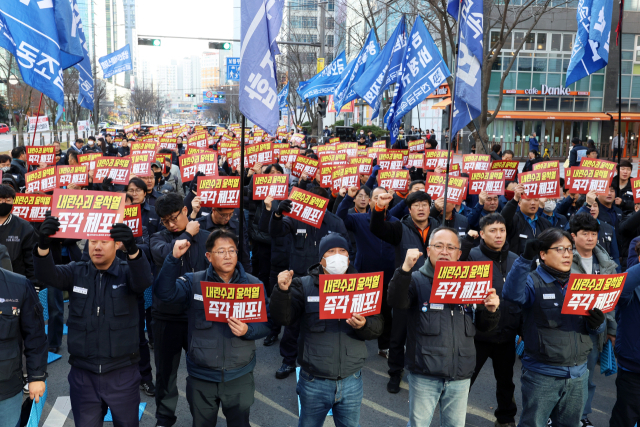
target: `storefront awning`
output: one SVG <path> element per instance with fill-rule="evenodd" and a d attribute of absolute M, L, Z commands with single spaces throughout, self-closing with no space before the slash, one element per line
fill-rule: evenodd
<path fill-rule="evenodd" d="M 637 113 L 622 112 L 621 116 L 621 120 L 624 121 L 640 121 L 640 113 L 636 112 Z M 610 114 L 612 116 L 614 121 L 618 121 L 618 113 L 617 111 L 615 112 L 608 112 L 607 114 L 607 118 Z"/>
<path fill-rule="evenodd" d="M 612 119 L 607 114 L 594 112 L 593 113 L 577 112 L 546 112 L 542 111 L 538 112 L 530 111 L 499 111 L 496 118 L 501 119 L 512 119 L 535 120 L 557 120 L 580 121 L 608 121 Z M 491 110 L 488 114 L 492 114 Z"/>
<path fill-rule="evenodd" d="M 430 108 L 432 109 L 444 109 L 449 105 L 451 104 L 451 99 L 452 98 L 448 97 L 446 98 L 445 98 L 441 101 L 435 104 Z"/>

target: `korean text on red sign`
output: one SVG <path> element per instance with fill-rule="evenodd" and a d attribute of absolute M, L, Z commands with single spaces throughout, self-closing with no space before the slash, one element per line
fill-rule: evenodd
<path fill-rule="evenodd" d="M 328 205 L 329 200 L 298 188 L 294 187 L 289 195 L 288 199 L 292 201 L 291 212 L 283 212 L 284 215 L 310 225 L 316 228 L 320 228 L 324 216 Z"/>
<path fill-rule="evenodd" d="M 48 195 L 38 195 L 17 193 L 14 199 L 12 211 L 12 214 L 30 222 L 44 222 L 46 212 L 51 209 L 52 196 Z"/>
<path fill-rule="evenodd" d="M 614 310 L 623 288 L 626 279 L 627 273 L 606 275 L 588 274 L 571 274 L 564 299 L 561 314 L 588 315 L 587 311 L 596 308 L 600 309 L 604 314 Z M 543 297 L 555 299 L 555 294 L 547 294 L 550 296 L 543 295 Z"/>
<path fill-rule="evenodd" d="M 123 223 L 128 226 L 132 230 L 134 237 L 142 237 L 143 233 L 141 221 L 141 209 L 139 204 L 125 206 Z"/>
<path fill-rule="evenodd" d="M 37 165 L 43 163 L 48 165 L 52 165 L 56 163 L 55 156 L 55 150 L 53 145 L 49 146 L 26 146 L 27 166 Z"/>
<path fill-rule="evenodd" d="M 110 233 L 113 224 L 121 222 L 124 218 L 125 200 L 125 194 L 119 193 L 107 192 L 55 189 L 51 206 L 52 216 L 57 217 L 60 223 L 59 231 L 51 237 L 58 238 L 111 240 Z"/>
<path fill-rule="evenodd" d="M 62 187 L 67 186 L 71 184 L 81 186 L 88 186 L 88 166 L 84 165 L 61 165 L 56 167 L 56 172 L 58 176 L 57 181 L 58 187 Z"/>
<path fill-rule="evenodd" d="M 491 163 L 490 155 L 478 154 L 464 154 L 463 157 L 463 167 L 462 172 L 467 172 L 475 170 L 480 171 L 485 171 L 489 170 Z"/>
<path fill-rule="evenodd" d="M 95 183 L 102 183 L 106 178 L 110 178 L 114 184 L 128 185 L 129 179 L 131 158 L 103 157 L 96 160 L 96 166 L 93 181 Z"/>
<path fill-rule="evenodd" d="M 253 200 L 263 200 L 269 197 L 273 197 L 274 200 L 286 200 L 288 193 L 289 175 L 271 174 L 257 174 L 253 176 Z"/>
<path fill-rule="evenodd" d="M 409 172 L 408 170 L 379 170 L 378 173 L 378 178 L 377 176 L 379 186 L 384 188 L 387 190 L 401 191 L 402 192 L 407 191 L 410 179 Z"/>
<path fill-rule="evenodd" d="M 377 164 L 379 165 L 381 170 L 402 170 L 404 161 L 404 156 L 401 150 L 388 150 L 387 152 L 378 154 L 378 160 Z"/>
<path fill-rule="evenodd" d="M 344 167 L 339 167 L 333 171 L 332 176 L 332 180 L 333 184 L 332 189 L 334 191 L 338 191 L 345 186 L 347 189 L 354 186 L 358 186 L 359 182 L 358 167 L 356 166 L 346 166 Z"/>
<path fill-rule="evenodd" d="M 447 201 L 459 206 L 466 197 L 467 177 L 457 177 L 449 176 L 447 192 Z M 444 196 L 446 174 L 438 174 L 429 172 L 427 174 L 427 178 L 425 186 L 425 192 L 431 196 L 433 200 L 437 199 Z"/>
<path fill-rule="evenodd" d="M 532 170 L 537 171 L 535 170 L 552 169 L 556 168 L 559 169 L 559 161 L 557 160 L 549 160 L 551 161 L 547 161 L 539 162 L 534 164 L 533 163 Z"/>
<path fill-rule="evenodd" d="M 512 181 L 516 178 L 518 171 L 519 161 L 497 160 L 492 162 L 490 170 L 502 170 L 505 174 L 505 181 Z"/>
<path fill-rule="evenodd" d="M 640 203 L 640 178 L 631 178 L 631 182 L 633 195 L 634 199 L 634 203 Z"/>
<path fill-rule="evenodd" d="M 372 273 L 329 275 L 321 274 L 319 278 L 319 319 L 349 319 L 354 314 L 369 316 L 380 313 L 383 287 L 383 272 Z"/>
<path fill-rule="evenodd" d="M 358 173 L 361 174 L 370 175 L 372 171 L 372 165 L 373 159 L 368 157 L 358 157 L 349 159 L 349 164 L 354 165 L 358 165 Z"/>
<path fill-rule="evenodd" d="M 426 150 L 425 155 L 424 170 L 434 170 L 438 167 L 446 168 L 448 161 L 448 150 Z M 453 157 L 453 154 L 450 156 Z"/>
<path fill-rule="evenodd" d="M 596 169 L 588 167 L 571 167 L 571 179 L 569 187 L 571 193 L 586 194 L 590 191 L 595 191 L 597 195 L 607 195 L 609 191 L 609 187 L 611 182 L 612 177 L 609 171 L 604 169 Z"/>
<path fill-rule="evenodd" d="M 300 150 L 297 148 L 282 148 L 279 153 L 280 163 L 285 164 L 289 163 L 293 163 L 297 160 L 298 154 Z"/>
<path fill-rule="evenodd" d="M 192 181 L 198 171 L 207 176 L 218 176 L 218 166 L 217 153 L 211 152 L 209 153 L 205 153 L 186 155 L 182 156 L 179 158 L 182 181 L 185 182 Z"/>
<path fill-rule="evenodd" d="M 95 164 L 97 160 L 103 156 L 102 153 L 87 153 L 85 154 L 79 154 L 77 157 L 80 164 L 88 166 L 90 171 L 95 169 Z"/>
<path fill-rule="evenodd" d="M 522 196 L 524 199 L 541 198 L 556 198 L 560 197 L 559 176 L 559 169 L 548 169 L 544 170 L 534 171 L 521 173 L 519 176 L 519 182 L 524 185 L 524 192 Z"/>
<path fill-rule="evenodd" d="M 268 165 L 275 162 L 273 154 L 272 142 L 262 142 L 251 145 L 245 147 L 245 167 L 253 167 L 257 163 L 264 165 Z"/>
<path fill-rule="evenodd" d="M 262 284 L 240 284 L 218 283 L 201 281 L 201 295 L 194 294 L 194 299 L 203 301 L 205 312 L 205 317 L 207 321 L 219 322 L 228 322 L 229 317 L 233 317 L 245 323 L 258 322 L 267 322 L 267 318 L 265 298 Z"/>
<path fill-rule="evenodd" d="M 611 178 L 616 173 L 617 163 L 609 161 L 597 159 L 587 158 L 589 157 L 583 157 L 580 162 L 580 167 L 585 167 L 597 169 L 607 170 L 610 174 Z"/>
<path fill-rule="evenodd" d="M 484 300 L 492 287 L 492 278 L 493 262 L 489 261 L 485 262 L 449 262 L 437 261 L 435 267 L 432 289 L 429 301 L 430 303 L 457 304 L 483 304 Z"/>
<path fill-rule="evenodd" d="M 318 172 L 320 176 L 320 186 L 323 188 L 332 188 L 333 184 L 333 172 L 340 167 L 338 166 L 328 166 L 320 165 Z"/>
<path fill-rule="evenodd" d="M 298 155 L 296 160 L 291 170 L 291 174 L 299 178 L 304 174 L 311 178 L 315 177 L 318 167 L 320 161 L 313 159 L 300 155 Z"/>
<path fill-rule="evenodd" d="M 409 152 L 412 153 L 420 153 L 424 152 L 425 148 L 425 144 L 423 139 L 420 139 L 411 141 L 408 142 Z"/>
<path fill-rule="evenodd" d="M 46 168 L 36 170 L 25 174 L 26 193 L 44 192 L 51 191 L 57 187 L 57 183 L 56 166 L 51 166 Z"/>
<path fill-rule="evenodd" d="M 145 152 L 138 152 L 130 154 L 131 164 L 131 169 L 130 174 L 138 177 L 143 176 L 149 176 L 153 175 L 151 168 L 152 161 L 155 162 L 155 153 L 149 150 Z"/>
<path fill-rule="evenodd" d="M 504 195 L 505 191 L 505 184 L 504 173 L 501 169 L 500 171 L 489 171 L 485 172 L 473 171 L 469 172 L 470 186 L 468 194 L 477 195 L 484 191 L 491 195 Z"/>
<path fill-rule="evenodd" d="M 197 196 L 200 198 L 202 207 L 227 208 L 239 208 L 240 202 L 240 177 L 208 177 L 198 176 L 198 183 Z"/>

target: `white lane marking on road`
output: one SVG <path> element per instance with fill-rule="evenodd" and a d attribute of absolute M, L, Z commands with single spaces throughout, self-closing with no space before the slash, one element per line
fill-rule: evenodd
<path fill-rule="evenodd" d="M 389 378 L 389 376 L 387 373 L 373 369 L 367 366 L 364 366 L 364 368 L 373 372 L 374 373 L 383 377 Z M 400 388 L 404 389 L 408 391 L 409 390 L 408 385 L 405 381 L 401 381 L 400 386 Z"/>
<path fill-rule="evenodd" d="M 362 404 L 391 417 L 397 418 L 406 422 L 408 422 L 409 418 L 392 411 L 378 404 L 367 399 L 363 398 L 362 400 Z"/>
<path fill-rule="evenodd" d="M 66 420 L 71 409 L 71 404 L 69 396 L 58 396 L 56 400 L 43 425 L 43 427 L 62 427 Z"/>
<path fill-rule="evenodd" d="M 485 410 L 475 407 L 471 405 L 467 405 L 467 414 L 470 414 L 478 416 L 492 422 L 495 422 L 496 418 L 493 414 Z"/>
<path fill-rule="evenodd" d="M 259 400 L 268 405 L 286 414 L 291 416 L 296 419 L 298 419 L 298 415 L 291 412 L 285 408 L 281 406 L 272 400 L 268 398 L 262 394 L 256 391 L 255 393 L 255 397 Z"/>

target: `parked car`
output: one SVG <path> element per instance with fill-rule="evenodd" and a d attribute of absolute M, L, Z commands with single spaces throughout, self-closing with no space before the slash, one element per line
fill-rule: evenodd
<path fill-rule="evenodd" d="M 9 126 L 3 123 L 0 123 L 0 134 L 9 133 L 10 131 L 10 130 Z"/>

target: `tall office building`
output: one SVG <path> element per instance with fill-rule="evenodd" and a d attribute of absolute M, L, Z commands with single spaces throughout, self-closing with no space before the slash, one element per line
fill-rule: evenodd
<path fill-rule="evenodd" d="M 201 59 L 201 89 L 206 90 L 220 85 L 220 56 L 218 50 L 210 52 L 203 52 Z"/>
<path fill-rule="evenodd" d="M 124 72 L 124 85 L 128 88 L 132 89 L 135 85 L 135 80 L 137 65 L 137 41 L 136 18 L 136 0 L 122 0 L 123 2 L 125 25 L 125 44 L 129 44 L 131 52 L 133 70 Z"/>

